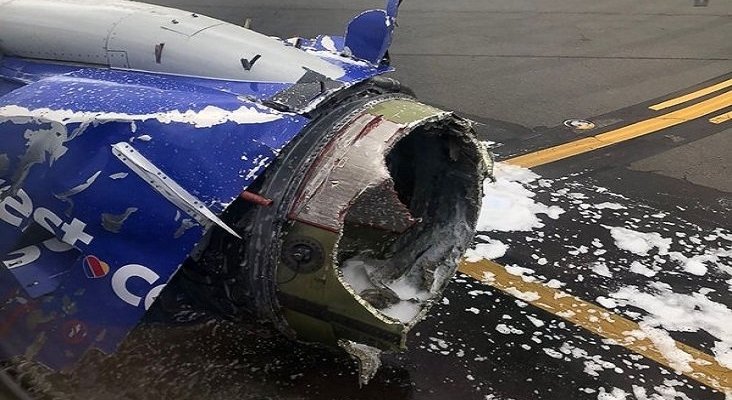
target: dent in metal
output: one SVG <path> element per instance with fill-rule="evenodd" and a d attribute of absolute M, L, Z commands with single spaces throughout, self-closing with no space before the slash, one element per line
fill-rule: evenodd
<path fill-rule="evenodd" d="M 280 108 L 298 112 L 304 110 L 310 105 L 312 100 L 320 96 L 340 90 L 345 87 L 344 83 L 330 79 L 326 76 L 311 70 L 307 70 L 307 72 L 293 85 L 277 93 L 267 101 Z"/>

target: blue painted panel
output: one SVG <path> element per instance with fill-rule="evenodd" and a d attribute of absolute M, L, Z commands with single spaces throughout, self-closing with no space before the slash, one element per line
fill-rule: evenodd
<path fill-rule="evenodd" d="M 64 74 L 78 70 L 82 67 L 65 64 L 50 63 L 33 60 L 25 60 L 12 57 L 5 57 L 0 60 L 0 75 L 8 79 L 27 84 L 41 80 L 52 76 Z"/>
<path fill-rule="evenodd" d="M 386 6 L 385 10 L 387 13 L 387 15 L 393 19 L 397 18 L 398 14 L 398 9 L 402 1 L 403 0 L 387 0 L 386 2 Z"/>
<path fill-rule="evenodd" d="M 207 96 L 232 97 L 240 97 L 246 100 L 256 102 L 265 102 L 279 92 L 289 88 L 294 84 L 274 82 L 241 82 L 125 71 L 94 67 L 85 67 L 54 64 L 8 57 L 0 60 L 0 78 L 25 84 L 42 81 L 59 85 L 66 80 L 66 86 L 55 86 L 57 92 L 70 97 L 73 93 L 64 90 L 79 84 L 79 79 L 89 79 L 97 82 L 97 90 L 128 85 L 141 86 L 144 90 L 140 95 L 154 95 L 141 106 L 150 107 L 155 101 L 154 97 L 168 92 L 189 93 L 195 94 L 199 102 L 207 101 Z M 303 40 L 303 49 L 324 60 L 342 67 L 346 74 L 337 80 L 349 84 L 353 84 L 393 70 L 389 67 L 351 59 L 328 53 L 321 43 L 323 36 L 310 40 Z M 115 99 L 114 91 L 100 96 L 99 100 L 106 104 L 112 104 Z M 339 49 L 343 49 L 344 37 L 332 37 Z M 96 92 L 87 92 L 88 97 L 94 97 Z M 124 101 L 135 102 L 131 98 L 120 98 Z M 325 98 L 315 98 L 313 102 L 320 102 Z M 3 80 L 0 80 L 1 91 Z M 88 83 L 93 87 L 93 82 Z"/>
<path fill-rule="evenodd" d="M 389 16 L 385 10 L 369 10 L 357 16 L 349 23 L 346 34 L 345 41 L 345 45 L 355 57 L 377 65 L 381 62 L 391 44 L 394 28 L 394 22 L 393 18 Z"/>
<path fill-rule="evenodd" d="M 0 155 L 6 164 L 0 174 L 0 260 L 5 266 L 0 284 L 0 318 L 0 338 L 5 356 L 23 354 L 33 347 L 37 360 L 57 369 L 69 366 L 91 346 L 112 352 L 129 331 L 135 326 L 158 291 L 169 280 L 200 239 L 205 230 L 112 152 L 112 145 L 126 143 L 216 214 L 259 176 L 293 137 L 300 133 L 308 120 L 297 115 L 281 114 L 226 93 L 149 76 L 114 71 L 86 70 L 53 77 L 25 86 L 0 99 Z M 46 246 L 47 237 L 29 238 L 27 234 L 39 225 L 59 240 L 72 246 Z"/>
<path fill-rule="evenodd" d="M 149 177 L 126 164 L 130 161 L 113 153 L 113 146 L 125 143 L 194 199 L 218 215 L 270 165 L 290 141 L 303 131 L 309 119 L 293 113 L 280 113 L 265 106 L 271 98 L 292 88 L 292 84 L 273 82 L 239 82 L 114 70 L 92 66 L 74 66 L 4 57 L 0 62 L 0 359 L 23 354 L 56 369 L 68 368 L 91 347 L 113 352 L 202 237 L 206 228 L 154 187 Z M 391 41 L 399 0 L 388 0 L 386 10 L 373 10 L 360 15 L 349 27 L 347 37 L 330 37 L 336 52 L 324 36 L 303 41 L 302 49 L 345 69 L 341 89 L 392 70 L 381 62 Z M 328 92 L 309 100 L 313 107 L 336 93 Z M 358 60 L 340 56 L 348 46 Z"/>
<path fill-rule="evenodd" d="M 8 80 L 4 79 L 0 76 L 0 97 L 5 95 L 10 92 L 23 86 L 22 84 Z"/>

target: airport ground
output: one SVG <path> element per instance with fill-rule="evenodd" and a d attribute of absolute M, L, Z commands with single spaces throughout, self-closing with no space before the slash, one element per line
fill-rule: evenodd
<path fill-rule="evenodd" d="M 386 356 L 381 370 L 370 384 L 359 389 L 355 364 L 346 356 L 286 341 L 260 325 L 214 321 L 178 326 L 143 325 L 134 332 L 117 355 L 87 362 L 83 372 L 56 386 L 77 398 L 276 399 L 627 399 L 723 399 L 732 397 L 732 252 L 732 2 L 721 0 L 584 1 L 580 0 L 457 1 L 408 0 L 403 4 L 391 56 L 398 78 L 413 89 L 422 100 L 459 113 L 477 122 L 481 140 L 490 141 L 499 161 L 497 199 L 518 201 L 538 219 L 526 229 L 507 228 L 511 221 L 483 231 L 475 243 L 498 258 L 466 261 L 442 301 L 412 334 L 406 353 Z M 250 18 L 253 29 L 281 37 L 341 34 L 350 16 L 381 3 L 358 1 L 165 0 L 157 2 L 238 23 Z M 589 121 L 566 126 L 570 119 Z"/>

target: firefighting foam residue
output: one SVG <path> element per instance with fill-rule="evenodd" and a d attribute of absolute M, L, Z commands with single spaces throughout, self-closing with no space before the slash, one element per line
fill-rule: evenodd
<path fill-rule="evenodd" d="M 419 288 L 419 283 L 412 280 L 407 276 L 402 276 L 390 282 L 379 281 L 373 276 L 378 267 L 368 264 L 365 259 L 353 258 L 346 261 L 341 268 L 344 279 L 356 293 L 361 294 L 368 290 L 384 290 L 396 294 L 395 303 L 380 310 L 382 314 L 406 324 L 414 320 L 419 314 L 423 307 L 423 303 L 433 296 L 428 292 Z"/>
<path fill-rule="evenodd" d="M 212 106 L 207 106 L 198 111 L 190 110 L 183 111 L 177 110 L 145 114 L 131 114 L 112 112 L 97 112 L 65 110 L 66 109 L 55 110 L 47 108 L 31 109 L 14 105 L 0 106 L 0 120 L 7 120 L 25 122 L 29 119 L 51 121 L 67 124 L 92 121 L 99 123 L 114 121 L 137 121 L 156 120 L 164 124 L 177 123 L 184 123 L 193 125 L 197 128 L 208 128 L 230 122 L 241 124 L 249 124 L 270 122 L 281 118 L 281 114 L 262 112 L 253 107 L 243 106 L 235 110 L 227 110 Z"/>

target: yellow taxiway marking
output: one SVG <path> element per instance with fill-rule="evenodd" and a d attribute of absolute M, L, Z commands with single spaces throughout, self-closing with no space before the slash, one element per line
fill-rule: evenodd
<path fill-rule="evenodd" d="M 462 262 L 460 271 L 476 279 L 499 289 L 511 295 L 547 311 L 600 336 L 611 340 L 615 343 L 655 361 L 672 369 L 673 360 L 669 360 L 638 324 L 617 314 L 593 304 L 535 281 L 526 281 L 521 277 L 508 273 L 504 267 L 492 261 L 484 260 L 477 262 Z M 679 342 L 674 342 L 676 347 L 694 358 L 679 372 L 692 379 L 726 394 L 732 394 L 732 370 L 723 367 L 711 356 L 699 350 Z"/>
<path fill-rule="evenodd" d="M 541 150 L 504 161 L 509 164 L 530 168 L 546 164 L 609 146 L 621 142 L 656 132 L 704 116 L 732 105 L 732 90 L 717 96 L 675 111 L 645 120 L 623 127 L 593 136 Z"/>
<path fill-rule="evenodd" d="M 712 93 L 732 86 L 732 79 L 730 79 L 719 83 L 676 98 L 665 101 L 661 103 L 650 106 L 649 109 L 657 111 L 690 101 L 707 95 Z"/>
<path fill-rule="evenodd" d="M 730 120 L 732 120 L 732 112 L 729 112 L 722 114 L 709 119 L 709 123 L 710 122 L 714 124 L 720 124 Z"/>
<path fill-rule="evenodd" d="M 477 262 L 463 261 L 459 271 L 562 318 L 589 331 L 672 369 L 673 360 L 669 360 L 638 324 L 613 312 L 537 282 L 530 282 L 508 273 L 504 267 L 492 261 L 485 260 Z M 690 106 L 604 133 L 513 158 L 505 161 L 509 164 L 530 168 L 556 161 L 665 129 L 712 113 L 732 105 L 732 90 Z M 687 366 L 676 366 L 681 374 L 732 397 L 732 371 L 718 363 L 715 358 L 693 347 L 674 341 L 676 348 L 690 355 L 693 359 Z M 728 87 L 732 85 L 732 79 L 721 83 L 657 105 L 661 109 L 685 102 Z M 710 119 L 711 123 L 722 123 L 732 118 L 732 113 L 726 113 Z"/>

